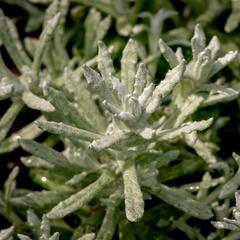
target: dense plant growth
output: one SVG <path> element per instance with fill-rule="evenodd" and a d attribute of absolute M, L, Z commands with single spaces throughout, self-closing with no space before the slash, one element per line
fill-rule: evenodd
<path fill-rule="evenodd" d="M 240 72 L 237 33 L 240 16 L 238 9 L 240 4 L 239 0 L 226 1 L 222 0 L 204 1 L 139 1 L 119 0 L 115 1 L 101 0 L 21 0 L 17 1 L 3 0 L 0 15 L 0 97 L 2 106 L 8 105 L 0 120 L 0 144 L 1 164 L 6 164 L 11 171 L 2 186 L 0 194 L 0 213 L 3 223 L 0 239 L 73 239 L 97 240 L 104 239 L 187 239 L 220 239 L 231 240 L 240 238 L 239 198 L 240 160 L 236 143 L 230 149 L 222 143 L 234 140 L 228 136 L 229 126 L 234 127 L 235 137 L 239 137 L 239 113 L 238 104 Z M 234 122 L 230 114 L 224 114 L 225 108 L 233 108 Z M 18 15 L 7 17 L 10 9 L 18 9 Z M 236 206 L 232 210 L 234 219 L 230 219 L 234 194 L 236 199 Z M 218 19 L 224 22 L 224 27 L 216 28 Z M 21 176 L 25 177 L 25 182 L 19 186 Z M 23 123 L 18 125 L 19 118 Z M 221 131 L 226 132 L 222 137 Z"/>

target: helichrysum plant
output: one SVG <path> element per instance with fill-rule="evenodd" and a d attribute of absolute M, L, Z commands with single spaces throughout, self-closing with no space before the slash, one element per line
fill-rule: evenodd
<path fill-rule="evenodd" d="M 168 234 L 169 229 L 176 229 L 182 232 L 190 239 L 205 239 L 203 233 L 189 222 L 195 219 L 208 220 L 219 213 L 218 201 L 223 200 L 226 206 L 228 200 L 238 189 L 239 171 L 231 178 L 229 164 L 219 160 L 215 153 L 211 137 L 224 122 L 224 118 L 214 119 L 210 112 L 200 119 L 197 112 L 215 104 L 231 101 L 238 97 L 239 91 L 222 84 L 219 72 L 238 57 L 238 51 L 230 51 L 224 54 L 218 37 L 214 36 L 207 42 L 205 34 L 200 24 L 196 24 L 191 41 L 185 40 L 191 51 L 190 57 L 186 57 L 183 48 L 179 47 L 175 50 L 164 41 L 162 35 L 163 20 L 176 15 L 176 11 L 160 9 L 156 14 L 140 13 L 140 19 L 149 18 L 148 25 L 137 23 L 140 6 L 137 2 L 132 9 L 128 1 L 117 1 L 115 5 L 108 1 L 78 1 L 82 3 L 99 9 L 89 9 L 83 25 L 84 31 L 83 49 L 79 52 L 76 47 L 71 57 L 67 48 L 68 41 L 64 41 L 65 23 L 69 12 L 70 2 L 66 0 L 55 1 L 50 4 L 42 21 L 43 29 L 38 39 L 25 38 L 23 46 L 12 21 L 0 11 L 0 40 L 19 72 L 18 76 L 13 74 L 0 57 L 0 96 L 2 100 L 9 99 L 13 103 L 0 120 L 0 153 L 12 152 L 19 146 L 31 156 L 21 157 L 21 162 L 28 168 L 32 180 L 43 188 L 42 192 L 16 188 L 19 167 L 15 167 L 6 180 L 0 194 L 0 212 L 13 226 L 0 232 L 0 239 L 13 239 L 16 235 L 20 240 L 39 239 L 59 239 L 59 232 L 65 239 L 171 239 Z M 119 62 L 114 61 L 111 55 L 114 49 L 103 42 L 112 24 L 112 17 L 118 33 L 124 36 L 130 36 L 123 48 Z M 24 107 L 40 111 L 38 119 L 16 132 L 8 134 L 15 120 Z M 223 222 L 212 222 L 217 228 L 238 229 L 238 191 L 234 213 L 235 220 L 224 218 Z M 44 131 L 56 136 L 50 146 L 47 142 L 40 143 L 35 139 Z M 163 79 L 157 79 L 158 62 L 165 61 L 169 65 Z M 178 179 L 198 173 L 198 180 L 187 180 L 178 183 Z M 62 141 L 64 147 L 61 152 L 54 149 L 55 141 Z M 208 239 L 216 239 L 223 234 L 218 232 L 208 235 Z M 141 35 L 144 31 L 148 35 L 147 45 L 141 41 Z M 76 226 L 71 225 L 71 217 L 80 222 Z M 229 19 L 227 29 L 234 29 Z M 239 166 L 239 156 L 235 154 L 234 158 Z M 99 10 L 109 15 L 103 17 Z M 211 173 L 218 170 L 220 176 Z M 120 10 L 126 14 L 118 16 Z"/>

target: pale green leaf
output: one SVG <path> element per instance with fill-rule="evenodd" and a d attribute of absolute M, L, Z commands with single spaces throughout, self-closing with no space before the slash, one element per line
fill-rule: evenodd
<path fill-rule="evenodd" d="M 161 39 L 160 38 L 159 43 L 160 50 L 164 57 L 166 59 L 170 66 L 172 68 L 176 67 L 179 63 L 179 62 L 175 54 L 171 48 Z"/>
<path fill-rule="evenodd" d="M 16 29 L 13 23 L 6 17 L 4 15 L 2 10 L 0 10 L 0 38 L 7 50 L 10 56 L 13 60 L 19 70 L 22 70 L 22 67 L 26 65 L 28 66 L 32 63 L 31 62 L 29 58 L 25 52 L 24 53 L 23 47 L 19 39 L 19 37 Z"/>
<path fill-rule="evenodd" d="M 39 191 L 41 192 L 35 191 L 33 191 L 28 194 L 21 197 L 12 197 L 9 202 L 19 209 L 29 209 L 29 208 L 33 209 L 42 210 L 53 207 L 55 205 L 72 194 L 72 192 L 54 191 Z"/>
<path fill-rule="evenodd" d="M 73 170 L 74 170 L 74 168 L 66 157 L 62 154 L 51 148 L 45 144 L 41 144 L 29 139 L 20 139 L 20 144 L 23 149 L 28 152 L 32 154 L 49 162 L 58 167 L 65 168 L 69 168 Z"/>
<path fill-rule="evenodd" d="M 48 218 L 52 219 L 56 219 L 61 218 L 77 210 L 85 205 L 90 201 L 100 192 L 107 186 L 111 184 L 113 180 L 114 181 L 115 177 L 112 173 L 106 172 L 105 172 L 94 182 L 78 192 L 72 195 L 68 198 L 61 202 L 50 211 L 47 215 Z"/>
<path fill-rule="evenodd" d="M 39 136 L 42 132 L 36 125 L 35 123 L 30 123 L 16 132 L 12 134 L 11 135 L 11 136 L 2 142 L 0 146 L 0 154 L 7 153 L 12 151 L 16 149 L 19 145 L 19 138 L 29 139 L 33 139 Z M 43 120 L 44 118 L 45 117 L 41 116 L 37 119 L 39 120 Z"/>
<path fill-rule="evenodd" d="M 68 100 L 61 92 L 52 88 L 48 88 L 47 91 L 47 95 L 48 99 L 53 106 L 54 106 L 56 110 L 72 123 L 78 127 L 84 129 L 88 130 L 92 130 L 93 128 L 89 122 L 89 121 L 75 106 L 70 102 Z"/>
<path fill-rule="evenodd" d="M 211 210 L 210 207 L 201 202 L 194 199 L 189 193 L 184 190 L 175 188 L 171 188 L 165 185 L 161 184 L 157 187 L 151 190 L 152 194 L 153 194 L 160 198 L 167 203 L 183 211 L 188 214 L 197 218 L 205 220 L 210 219 L 213 215 Z"/>

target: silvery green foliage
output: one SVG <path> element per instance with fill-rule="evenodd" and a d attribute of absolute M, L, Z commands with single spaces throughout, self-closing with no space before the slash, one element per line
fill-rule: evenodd
<path fill-rule="evenodd" d="M 67 1 L 64 0 L 60 1 L 54 1 L 49 7 L 45 16 L 44 23 L 44 28 L 38 41 L 36 51 L 32 54 L 33 62 L 28 56 L 20 40 L 16 29 L 12 21 L 5 16 L 1 10 L 0 14 L 1 22 L 0 38 L 11 58 L 21 74 L 18 77 L 11 72 L 6 66 L 1 56 L 0 59 L 0 78 L 1 100 L 8 98 L 12 99 L 12 105 L 2 117 L 0 121 L 1 128 L 0 133 L 1 148 L 0 152 L 3 153 L 9 152 L 15 149 L 18 145 L 17 137 L 32 138 L 37 137 L 41 132 L 31 123 L 6 139 L 7 134 L 19 113 L 23 108 L 25 103 L 28 107 L 45 112 L 53 112 L 54 108 L 50 103 L 42 98 L 42 79 L 49 79 L 49 76 L 55 76 L 59 73 L 59 69 L 56 69 L 55 65 L 61 68 L 66 64 L 68 57 L 66 56 L 65 47 L 60 40 L 62 36 L 63 32 L 64 23 L 68 6 Z M 47 56 L 48 60 L 44 63 L 48 66 L 48 74 L 44 71 L 40 72 L 43 61 L 47 54 L 52 56 Z M 53 41 L 55 42 L 54 48 L 49 49 Z"/>
<path fill-rule="evenodd" d="M 116 182 L 120 182 L 122 186 L 125 206 L 126 217 L 131 221 L 137 221 L 143 216 L 144 210 L 144 200 L 141 188 L 141 179 L 145 178 L 143 174 L 140 180 L 137 174 L 137 168 L 141 168 L 141 162 L 138 163 L 136 156 L 143 151 L 143 146 L 147 147 L 151 150 L 150 143 L 173 140 L 185 133 L 204 130 L 212 123 L 212 119 L 195 122 L 188 122 L 181 125 L 176 128 L 168 129 L 162 129 L 157 125 L 154 127 L 148 124 L 148 118 L 155 111 L 176 85 L 182 78 L 185 69 L 185 65 L 184 61 L 179 64 L 172 70 L 167 73 L 165 78 L 156 88 L 154 84 L 146 81 L 148 73 L 145 65 L 141 63 L 137 66 L 138 59 L 135 40 L 130 39 L 127 44 L 123 52 L 121 63 L 121 82 L 115 75 L 115 70 L 108 50 L 103 42 L 99 42 L 98 67 L 100 74 L 85 64 L 83 67 L 83 72 L 92 92 L 98 95 L 106 115 L 111 119 L 104 131 L 94 128 L 89 121 L 81 119 L 80 113 L 73 114 L 68 108 L 72 107 L 56 90 L 48 89 L 51 104 L 57 109 L 60 101 L 65 103 L 60 106 L 66 106 L 64 112 L 68 112 L 69 121 L 73 122 L 76 127 L 63 123 L 44 121 L 37 123 L 40 128 L 47 131 L 64 136 L 70 139 L 78 139 L 87 152 L 92 154 L 91 161 L 89 161 L 85 167 L 90 167 L 102 172 L 99 178 L 88 186 L 61 202 L 50 211 L 47 216 L 52 219 L 61 218 L 79 209 L 92 200 L 95 196 L 101 192 L 108 186 Z M 21 144 L 24 149 L 36 156 L 52 162 L 56 166 L 57 162 L 53 162 L 47 155 L 52 156 L 51 151 L 44 146 L 30 141 L 21 140 Z M 206 212 L 199 216 L 196 209 L 201 207 L 198 202 L 191 204 L 173 205 L 193 215 L 205 219 L 211 217 L 211 211 L 204 205 Z M 101 151 L 105 151 L 107 155 L 106 163 L 100 165 L 93 157 Z M 192 197 L 178 191 L 173 191 L 166 187 L 166 190 L 172 198 L 179 195 L 184 194 L 186 201 Z M 154 168 L 153 162 L 152 163 L 142 165 L 142 173 L 149 174 L 147 170 L 150 166 Z M 150 175 L 153 183 L 158 184 L 154 179 L 157 175 L 156 164 L 154 174 Z M 84 128 L 77 126 L 81 121 Z M 122 181 L 118 178 L 122 175 Z M 67 159 L 61 163 L 67 162 Z"/>
<path fill-rule="evenodd" d="M 232 211 L 233 217 L 235 219 L 223 218 L 223 221 L 212 221 L 213 226 L 218 229 L 222 229 L 238 231 L 240 230 L 240 195 L 238 191 L 236 192 L 235 193 L 235 199 L 236 203 L 235 206 Z"/>
<path fill-rule="evenodd" d="M 201 25 L 197 24 L 195 28 L 194 34 L 191 40 L 192 58 L 186 66 L 186 70 L 184 73 L 184 80 L 180 82 L 174 91 L 172 103 L 176 111 L 166 124 L 169 128 L 171 126 L 176 127 L 181 124 L 200 108 L 218 103 L 219 102 L 225 102 L 230 101 L 239 96 L 239 91 L 219 85 L 218 83 L 208 83 L 210 78 L 230 63 L 237 57 L 238 53 L 237 51 L 231 51 L 227 53 L 222 57 L 219 57 L 220 51 L 220 44 L 218 38 L 214 35 L 207 46 L 206 41 L 206 37 Z M 208 148 L 197 136 L 194 132 L 185 135 L 186 141 L 189 146 L 193 147 L 198 154 L 200 156 L 209 163 L 217 162 L 215 157 Z M 175 67 L 184 59 L 181 48 L 178 48 L 175 53 L 161 38 L 159 42 L 160 50 L 172 69 Z"/>
<path fill-rule="evenodd" d="M 101 19 L 101 13 L 96 10 L 97 9 L 92 8 L 89 12 L 84 23 L 85 30 L 84 49 L 84 57 L 83 61 L 85 62 L 89 59 L 95 56 L 97 49 L 97 45 L 98 41 L 103 39 L 111 24 L 111 18 L 112 17 L 108 16 L 103 19 Z"/>
<path fill-rule="evenodd" d="M 14 169 L 7 180 L 0 198 L 0 213 L 12 222 L 21 225 L 23 221 L 12 211 L 14 207 L 20 211 L 25 211 L 30 208 L 44 213 L 42 221 L 31 211 L 27 211 L 27 222 L 38 239 L 58 239 L 58 233 L 50 235 L 50 224 L 72 213 L 78 216 L 83 224 L 73 233 L 73 239 L 111 239 L 118 228 L 120 240 L 131 235 L 131 224 L 127 221 L 136 222 L 144 219 L 145 200 L 155 196 L 164 201 L 165 206 L 170 205 L 184 212 L 184 218 L 174 220 L 176 225 L 182 231 L 188 227 L 186 222 L 191 216 L 206 220 L 213 216 L 209 205 L 214 197 L 210 196 L 207 200 L 203 202 L 203 196 L 207 197 L 208 190 L 224 182 L 229 176 L 212 179 L 211 175 L 204 175 L 201 182 L 181 187 L 170 187 L 164 182 L 195 171 L 202 166 L 201 158 L 217 167 L 216 159 L 211 151 L 198 135 L 197 131 L 204 131 L 212 124 L 213 119 L 194 121 L 190 118 L 198 108 L 233 99 L 238 96 L 238 92 L 220 85 L 207 83 L 210 78 L 234 59 L 238 53 L 231 52 L 219 58 L 220 43 L 215 36 L 206 47 L 204 32 L 198 24 L 191 42 L 193 57 L 188 64 L 179 48 L 175 54 L 163 40 L 159 41 L 160 51 L 169 63 L 171 68 L 157 86 L 153 81 L 145 63 L 139 61 L 140 57 L 136 40 L 130 39 L 125 46 L 120 63 L 121 67 L 120 72 L 114 68 L 110 50 L 102 41 L 110 24 L 110 16 L 102 20 L 100 13 L 91 8 L 85 22 L 86 27 L 84 65 L 78 65 L 74 58 L 70 60 L 66 53 L 64 44 L 60 41 L 63 34 L 63 28 L 69 1 L 54 1 L 47 10 L 40 39 L 36 41 L 28 39 L 28 49 L 33 61 L 26 54 L 11 21 L 1 14 L 0 38 L 21 74 L 19 77 L 12 74 L 0 58 L 1 99 L 11 98 L 13 103 L 0 121 L 1 153 L 11 151 L 20 145 L 30 156 L 21 158 L 22 163 L 31 169 L 32 180 L 47 190 L 15 193 L 15 180 L 19 168 Z M 36 122 L 30 124 L 7 138 L 7 134 L 16 117 L 24 106 L 43 112 Z M 98 207 L 104 207 L 104 215 L 98 229 L 88 229 L 88 223 L 80 211 L 88 211 L 96 201 Z M 33 141 L 43 130 L 60 136 L 64 145 L 64 151 L 59 152 L 44 143 Z M 151 28 L 156 21 L 160 27 L 163 20 L 174 13 L 160 10 L 155 16 L 151 16 Z M 108 6 L 114 3 L 106 1 L 80 1 L 109 12 Z M 175 144 L 186 143 L 195 150 L 200 157 L 185 151 L 177 151 Z M 132 31 L 126 23 L 126 16 L 120 21 L 116 15 L 118 24 L 123 23 L 118 30 L 124 35 L 128 35 Z M 237 189 L 235 180 L 229 180 L 223 189 L 231 190 L 229 194 Z M 157 33 L 151 44 L 152 53 L 156 49 Z M 162 114 L 168 106 L 171 110 L 171 114 Z M 90 59 L 93 55 L 98 46 L 98 57 Z M 18 234 L 20 239 L 31 239 L 25 235 Z M 178 161 L 173 167 L 169 167 L 169 162 Z M 88 27 L 94 23 L 96 32 Z M 125 1 L 116 1 L 116 7 Z M 197 233 L 191 233 L 197 236 L 202 236 Z M 219 196 L 219 191 L 213 196 Z M 37 0 L 34 2 L 46 2 Z"/>

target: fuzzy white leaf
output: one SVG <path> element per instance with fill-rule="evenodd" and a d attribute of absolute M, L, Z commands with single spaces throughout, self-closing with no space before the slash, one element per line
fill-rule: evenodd
<path fill-rule="evenodd" d="M 50 103 L 44 99 L 37 96 L 30 92 L 24 92 L 22 96 L 22 99 L 26 105 L 30 108 L 35 110 L 39 110 L 45 112 L 53 112 L 55 109 L 51 103 Z"/>
<path fill-rule="evenodd" d="M 106 91 L 106 87 L 104 82 L 101 77 L 99 73 L 98 73 L 94 70 L 86 65 L 84 65 L 82 66 L 84 75 L 90 87 L 94 92 L 98 93 L 99 96 L 104 99 L 107 98 L 108 98 Z"/>
<path fill-rule="evenodd" d="M 121 80 L 127 88 L 128 92 L 131 93 L 133 92 L 134 84 L 134 80 L 136 71 L 137 57 L 137 46 L 136 42 L 132 39 L 129 39 L 129 40 L 123 51 L 123 53 L 121 61 Z"/>
<path fill-rule="evenodd" d="M 121 131 L 115 131 L 114 133 L 108 136 L 108 135 L 105 136 L 92 142 L 89 147 L 97 151 L 99 151 L 112 146 L 113 144 L 117 144 L 120 140 L 126 139 L 128 136 L 128 135 Z"/>
<path fill-rule="evenodd" d="M 139 221 L 142 217 L 144 213 L 144 202 L 143 197 L 140 186 L 138 181 L 136 168 L 135 167 L 134 161 L 131 161 L 127 167 L 123 171 L 124 194 L 125 202 L 125 208 L 126 216 L 129 221 L 134 222 Z"/>
<path fill-rule="evenodd" d="M 216 59 L 220 51 L 220 44 L 219 40 L 217 36 L 213 36 L 210 41 L 207 47 L 207 50 L 208 48 L 211 52 L 211 58 L 212 60 Z"/>
<path fill-rule="evenodd" d="M 230 63 L 237 57 L 238 53 L 238 51 L 231 51 L 229 52 L 222 57 L 217 59 L 214 63 L 212 67 L 211 74 L 210 72 L 210 77 L 214 75 L 214 74 L 218 72 Z"/>
<path fill-rule="evenodd" d="M 190 134 L 186 134 L 185 137 L 186 143 L 195 150 L 198 155 L 208 163 L 213 163 L 217 162 L 217 160 L 215 156 L 211 151 L 207 145 L 206 144 L 206 143 L 200 140 L 197 135 L 196 132 L 191 132 Z"/>
<path fill-rule="evenodd" d="M 112 88 L 112 84 L 110 79 L 109 77 L 115 73 L 112 60 L 108 49 L 104 43 L 100 41 L 98 43 L 98 68 L 100 72 L 102 77 L 106 83 L 106 86 L 107 84 L 109 90 Z"/>
<path fill-rule="evenodd" d="M 145 87 L 147 79 L 147 71 L 146 67 L 144 63 L 140 63 L 136 74 L 135 79 L 133 95 L 136 97 L 140 96 L 142 94 L 143 90 Z"/>
<path fill-rule="evenodd" d="M 153 113 L 162 102 L 163 99 L 170 94 L 170 93 L 173 89 L 178 83 L 182 78 L 183 74 L 185 70 L 185 61 L 183 60 L 180 64 L 171 70 L 167 72 L 165 79 L 160 82 L 160 83 L 155 89 L 152 96 L 150 101 L 146 109 L 146 113 L 149 114 Z"/>
<path fill-rule="evenodd" d="M 204 99 L 202 96 L 194 95 L 190 95 L 186 100 L 185 102 L 180 110 L 180 112 L 175 121 L 174 126 L 174 127 L 178 127 L 186 120 L 188 116 L 192 115 L 198 108 L 200 106 Z"/>
<path fill-rule="evenodd" d="M 148 103 L 148 101 L 152 95 L 153 92 L 155 87 L 153 83 L 152 82 L 149 86 L 145 87 L 142 93 L 139 97 L 138 100 L 141 105 L 144 106 Z"/>
<path fill-rule="evenodd" d="M 202 85 L 199 89 L 199 91 L 205 91 L 209 92 L 209 95 L 207 99 L 203 102 L 202 106 L 207 106 L 212 105 L 219 102 L 225 102 L 230 101 L 238 97 L 239 95 L 239 91 L 233 90 L 235 89 L 225 87 L 220 85 L 212 84 L 204 84 L 206 85 Z"/>
<path fill-rule="evenodd" d="M 161 130 L 161 129 L 156 132 L 156 134 L 159 140 L 172 140 L 182 135 L 180 134 L 188 134 L 195 131 L 200 131 L 204 130 L 209 127 L 212 123 L 213 122 L 213 118 L 209 118 L 211 119 L 205 120 L 185 123 L 179 127 L 171 129 Z"/>
<path fill-rule="evenodd" d="M 74 138 L 88 141 L 92 141 L 101 137 L 101 135 L 91 132 L 68 125 L 61 122 L 60 123 L 56 122 L 44 121 L 36 121 L 37 126 L 43 130 L 54 134 L 58 134 L 62 136 L 70 138 Z"/>

